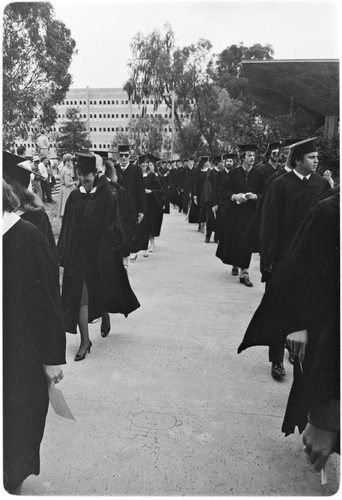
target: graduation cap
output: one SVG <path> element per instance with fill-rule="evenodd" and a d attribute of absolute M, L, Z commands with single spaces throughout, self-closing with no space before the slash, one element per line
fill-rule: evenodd
<path fill-rule="evenodd" d="M 236 153 L 224 153 L 222 154 L 222 158 L 223 160 L 230 159 L 234 159 L 238 156 L 237 155 Z"/>
<path fill-rule="evenodd" d="M 83 153 L 75 153 L 75 167 L 77 171 L 84 175 L 86 175 L 90 173 L 92 173 L 96 174 L 97 170 L 96 169 L 96 159 L 94 155 L 87 154 Z"/>
<path fill-rule="evenodd" d="M 312 138 L 306 139 L 292 144 L 288 146 L 291 152 L 291 156 L 293 159 L 297 159 L 302 157 L 306 154 L 312 153 L 313 152 L 317 152 L 318 150 L 317 146 L 315 145 L 313 141 L 317 139 L 319 137 L 314 137 Z"/>
<path fill-rule="evenodd" d="M 249 151 L 254 152 L 258 149 L 257 145 L 253 144 L 240 144 L 239 146 L 238 144 L 239 151 L 240 149 L 240 154 Z"/>
<path fill-rule="evenodd" d="M 33 172 L 30 161 L 26 160 L 22 157 L 6 151 L 3 151 L 3 174 L 9 178 L 18 182 L 27 189 L 29 187 L 31 174 L 33 173 L 38 176 L 41 177 L 40 175 Z"/>
<path fill-rule="evenodd" d="M 272 142 L 268 144 L 265 153 L 265 155 L 270 153 L 275 150 L 280 150 L 281 146 L 281 142 L 279 141 L 275 141 L 277 142 Z"/>
<path fill-rule="evenodd" d="M 281 145 L 282 148 L 286 148 L 298 142 L 300 142 L 300 139 L 296 138 L 285 138 L 280 141 Z"/>
<path fill-rule="evenodd" d="M 202 156 L 200 156 L 200 160 L 203 162 L 205 162 L 210 161 L 210 157 L 206 155 Z"/>
<path fill-rule="evenodd" d="M 128 145 L 119 145 L 118 147 L 118 151 L 119 155 L 125 155 L 129 156 L 130 152 L 130 146 Z"/>

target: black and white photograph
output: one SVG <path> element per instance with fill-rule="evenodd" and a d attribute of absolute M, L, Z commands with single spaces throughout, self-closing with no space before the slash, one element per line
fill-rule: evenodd
<path fill-rule="evenodd" d="M 2 306 L 2 434 L 3 494 L 45 497 L 312 497 L 337 495 L 340 487 L 340 93 L 341 5 L 337 0 L 87 0 L 2 3 Z"/>

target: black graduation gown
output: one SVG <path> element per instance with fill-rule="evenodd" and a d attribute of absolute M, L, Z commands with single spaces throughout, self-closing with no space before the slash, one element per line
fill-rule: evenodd
<path fill-rule="evenodd" d="M 216 256 L 221 259 L 224 264 L 228 264 L 243 268 L 249 268 L 251 257 L 251 244 L 246 236 L 245 231 L 256 209 L 257 204 L 257 200 L 248 200 L 246 203 L 238 204 L 230 199 L 233 194 L 253 192 L 259 199 L 262 193 L 263 183 L 262 176 L 256 168 L 252 168 L 248 173 L 241 167 L 237 167 L 229 172 L 220 189 L 221 195 L 222 217 L 222 231 L 217 249 Z"/>
<path fill-rule="evenodd" d="M 305 184 L 293 171 L 291 171 L 275 179 L 269 186 L 265 195 L 262 208 L 260 230 L 260 267 L 262 274 L 262 281 L 268 281 L 270 275 L 272 275 L 281 258 L 290 246 L 292 239 L 298 228 L 307 214 L 314 199 L 321 193 L 330 188 L 329 183 L 319 175 L 312 173 L 309 179 Z"/>
<path fill-rule="evenodd" d="M 57 247 L 61 264 L 64 268 L 62 294 L 62 304 L 66 331 L 76 334 L 82 289 L 85 280 L 88 289 L 89 299 L 88 310 L 89 314 L 88 318 L 89 322 L 101 316 L 103 310 L 112 313 L 121 313 L 126 316 L 140 306 L 138 301 L 130 285 L 122 260 L 122 234 L 112 193 L 106 176 L 101 176 L 98 181 L 96 193 L 90 194 L 83 193 L 78 189 L 73 191 L 68 198 Z"/>
<path fill-rule="evenodd" d="M 130 254 L 130 251 L 132 238 L 134 233 L 135 225 L 133 221 L 132 209 L 130 199 L 125 189 L 117 183 L 110 181 L 109 184 L 113 194 L 117 198 L 118 208 L 118 216 L 123 237 L 123 247 L 122 256 L 127 258 Z"/>
<path fill-rule="evenodd" d="M 197 204 L 199 209 L 197 222 L 200 223 L 205 222 L 206 218 L 205 201 L 207 197 L 207 193 L 204 188 L 206 179 L 208 174 L 208 169 L 206 170 L 196 169 L 194 173 L 193 179 L 193 183 L 192 198 L 196 196 L 197 198 Z"/>
<path fill-rule="evenodd" d="M 176 168 L 171 168 L 169 171 L 168 177 L 168 181 L 169 195 L 170 203 L 174 205 L 178 205 L 179 201 L 178 186 L 178 169 Z"/>
<path fill-rule="evenodd" d="M 132 210 L 132 214 L 134 223 L 136 223 L 139 213 L 144 213 L 145 209 L 145 204 L 144 187 L 142 177 L 142 172 L 140 167 L 132 163 L 131 163 L 124 169 L 122 169 L 121 175 L 121 179 L 118 180 L 119 184 L 125 189 L 130 199 Z"/>
<path fill-rule="evenodd" d="M 150 193 L 145 193 L 146 198 L 145 203 L 146 208 L 144 217 L 138 228 L 136 242 L 136 246 L 134 250 L 136 252 L 147 249 L 150 237 L 160 236 L 163 208 L 164 207 L 165 197 L 163 189 L 155 173 L 151 173 L 143 177 L 144 188 L 153 191 Z"/>
<path fill-rule="evenodd" d="M 163 188 L 165 199 L 163 210 L 163 213 L 166 214 L 170 214 L 170 202 L 168 189 L 167 182 L 167 175 L 165 175 L 160 173 L 158 174 L 157 175 L 158 179 L 160 182 Z"/>
<path fill-rule="evenodd" d="M 293 433 L 296 425 L 301 433 L 306 425 L 308 412 L 317 406 L 327 403 L 331 399 L 339 399 L 340 355 L 339 334 L 340 318 L 340 282 L 339 192 L 335 191 L 331 196 L 331 190 L 323 193 L 310 211 L 294 237 L 293 242 L 284 258 L 280 263 L 247 329 L 243 340 L 238 349 L 239 353 L 252 346 L 263 345 L 272 346 L 276 349 L 285 344 L 286 336 L 290 333 L 304 329 L 308 330 L 308 343 L 303 364 L 303 376 L 296 362 L 294 373 L 294 381 L 289 398 L 282 429 L 285 434 Z"/>
<path fill-rule="evenodd" d="M 195 169 L 193 168 L 189 168 L 189 166 L 185 166 L 184 169 L 184 182 L 183 203 L 183 209 L 184 213 L 187 213 L 189 208 L 190 199 L 192 191 L 193 177 Z"/>
<path fill-rule="evenodd" d="M 216 214 L 216 231 L 215 235 L 217 240 L 222 239 L 224 232 L 222 221 L 222 206 L 221 195 L 224 199 L 224 193 L 222 190 L 222 185 L 224 185 L 224 182 L 230 171 L 224 169 L 220 171 L 214 178 L 213 191 L 213 197 L 212 204 L 213 206 L 217 205 L 218 207 Z M 227 203 L 223 202 L 223 206 Z"/>
<path fill-rule="evenodd" d="M 39 229 L 27 221 L 19 220 L 3 237 L 3 440 L 4 462 L 4 484 L 6 489 L 11 490 L 17 488 L 29 474 L 39 474 L 40 470 L 39 450 L 44 431 L 45 421 L 49 403 L 47 381 L 42 365 L 56 365 L 65 364 L 65 352 L 66 342 L 60 301 L 57 262 L 48 242 Z"/>
<path fill-rule="evenodd" d="M 265 191 L 268 181 L 268 179 L 276 173 L 276 169 L 269 163 L 263 163 L 258 169 L 263 179 L 263 183 L 262 196 L 258 199 L 256 209 L 253 216 L 250 221 L 246 229 L 245 235 L 250 242 L 251 248 L 252 253 L 256 253 L 260 251 L 260 228 L 262 207 Z"/>
<path fill-rule="evenodd" d="M 55 238 L 53 234 L 52 227 L 48 216 L 43 208 L 42 209 L 28 210 L 19 216 L 24 220 L 30 222 L 38 228 L 47 239 L 57 260 L 57 250 Z"/>

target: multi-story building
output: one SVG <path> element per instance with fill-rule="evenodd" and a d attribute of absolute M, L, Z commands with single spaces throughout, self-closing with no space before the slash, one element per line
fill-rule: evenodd
<path fill-rule="evenodd" d="M 56 106 L 57 116 L 57 121 L 54 127 L 46 131 L 48 137 L 50 141 L 50 146 L 49 157 L 52 159 L 57 157 L 55 140 L 54 139 L 66 117 L 66 112 L 68 108 L 78 108 L 80 118 L 84 120 L 86 126 L 89 132 L 89 138 L 92 144 L 91 151 L 106 156 L 112 151 L 112 143 L 115 133 L 122 132 L 129 132 L 129 123 L 131 119 L 138 118 L 142 115 L 144 109 L 144 116 L 160 116 L 169 120 L 168 125 L 164 129 L 164 133 L 170 135 L 172 130 L 171 117 L 170 109 L 163 103 L 158 106 L 157 110 L 154 110 L 154 103 L 153 99 L 144 99 L 138 104 L 128 99 L 127 93 L 123 90 L 119 88 L 105 88 L 91 89 L 89 87 L 81 89 L 72 89 L 68 91 L 63 102 Z M 33 125 L 30 129 L 31 134 L 29 139 L 23 142 L 27 149 L 27 155 L 30 156 L 36 153 L 35 141 L 31 138 L 38 132 Z"/>

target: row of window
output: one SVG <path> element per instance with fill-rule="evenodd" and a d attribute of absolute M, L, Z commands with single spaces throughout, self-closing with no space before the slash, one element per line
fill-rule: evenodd
<path fill-rule="evenodd" d="M 121 104 L 119 100 L 90 100 L 89 103 L 91 105 L 121 105 L 128 105 L 129 101 L 127 100 L 121 100 Z M 82 105 L 86 105 L 87 101 L 82 100 L 76 101 L 78 100 L 70 101 L 62 101 L 62 105 L 75 105 L 73 106 Z M 142 99 L 141 104 L 153 104 L 154 100 L 143 100 Z M 132 101 L 132 104 L 138 104 L 134 101 Z M 161 101 L 158 103 L 161 104 Z"/>
<path fill-rule="evenodd" d="M 97 130 L 97 127 L 90 127 L 90 132 L 98 132 L 96 131 L 103 132 L 120 132 L 120 131 L 124 132 L 124 131 L 128 132 L 130 128 L 126 127 L 106 127 L 99 127 Z M 173 130 L 170 128 L 164 128 L 164 131 L 166 132 L 170 132 Z"/>
<path fill-rule="evenodd" d="M 91 119 L 95 119 L 98 117 L 100 119 L 105 118 L 110 119 L 108 118 L 120 119 L 120 115 L 118 114 L 100 114 L 97 116 L 97 114 L 90 114 L 89 117 Z M 160 114 L 154 114 L 156 115 L 151 114 L 147 114 L 144 116 L 159 117 L 157 116 L 162 117 L 162 115 Z M 130 115 L 126 114 L 121 114 L 121 119 L 128 119 Z M 65 114 L 59 114 L 58 117 L 60 119 L 64 119 L 65 118 Z M 80 114 L 79 117 L 82 118 L 87 118 L 87 114 Z M 138 115 L 132 114 L 132 118 L 138 118 L 142 116 Z M 165 114 L 165 118 L 171 118 L 171 115 Z M 181 118 L 183 118 L 183 115 L 181 115 Z"/>
<path fill-rule="evenodd" d="M 90 100 L 89 103 L 91 105 L 121 105 L 128 105 L 130 101 L 126 100 L 121 100 L 121 104 L 119 100 Z M 78 106 L 79 105 L 87 105 L 87 101 L 81 100 L 78 101 L 76 100 L 72 101 L 64 101 L 63 100 L 62 105 Z M 140 104 L 147 105 L 152 104 L 154 103 L 153 99 L 149 100 L 142 100 Z M 132 105 L 139 104 L 134 101 L 132 101 Z M 190 101 L 191 104 L 195 104 L 194 100 Z M 163 104 L 161 103 L 163 102 L 159 101 L 159 105 Z"/>

